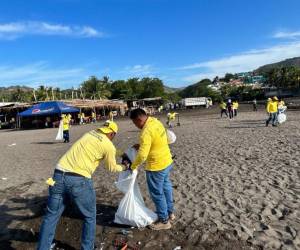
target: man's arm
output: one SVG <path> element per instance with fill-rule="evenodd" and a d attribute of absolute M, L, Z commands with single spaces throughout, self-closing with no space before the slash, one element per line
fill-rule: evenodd
<path fill-rule="evenodd" d="M 138 153 L 134 162 L 132 163 L 131 168 L 133 170 L 135 169 L 143 163 L 147 158 L 151 147 L 152 139 L 150 134 L 147 131 L 142 134 L 140 140 L 140 144 L 139 148 Z"/>
<path fill-rule="evenodd" d="M 114 149 L 112 149 L 108 151 L 104 159 L 105 161 L 105 167 L 111 172 L 120 172 L 126 169 L 126 167 L 118 164 L 116 162 L 116 150 Z"/>

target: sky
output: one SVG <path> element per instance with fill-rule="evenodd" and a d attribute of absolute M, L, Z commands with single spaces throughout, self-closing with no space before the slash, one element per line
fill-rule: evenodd
<path fill-rule="evenodd" d="M 253 70 L 260 66 L 300 55 L 300 0 L 149 0 L 2 0 L 0 4 L 0 86 L 21 85 L 36 87 L 42 84 L 62 88 L 78 88 L 81 83 L 93 75 L 98 77 L 109 76 L 111 80 L 126 79 L 133 77 L 159 77 L 169 87 L 183 87 L 205 78 L 212 78 L 223 75 L 227 72 L 234 73 Z"/>

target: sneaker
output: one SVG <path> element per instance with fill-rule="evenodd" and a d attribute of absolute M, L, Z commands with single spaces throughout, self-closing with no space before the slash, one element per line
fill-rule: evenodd
<path fill-rule="evenodd" d="M 176 218 L 175 214 L 173 213 L 172 212 L 169 216 L 169 220 L 170 222 L 174 222 Z"/>
<path fill-rule="evenodd" d="M 158 221 L 154 223 L 149 226 L 150 228 L 151 229 L 156 231 L 161 230 L 166 230 L 171 228 L 172 227 L 170 222 L 168 221 L 164 222 Z"/>

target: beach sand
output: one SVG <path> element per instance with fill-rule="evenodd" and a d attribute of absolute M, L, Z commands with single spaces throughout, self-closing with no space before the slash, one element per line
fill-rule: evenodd
<path fill-rule="evenodd" d="M 188 249 L 300 249 L 300 111 L 288 111 L 288 122 L 278 127 L 265 127 L 266 113 L 262 110 L 253 113 L 250 106 L 242 105 L 242 110 L 235 119 L 219 119 L 219 109 L 185 111 L 180 114 L 181 126 L 173 129 L 177 136 L 177 142 L 171 146 L 172 153 L 176 156 L 171 177 L 174 188 L 174 195 L 177 219 L 171 230 L 163 232 L 153 232 L 148 229 L 141 230 L 128 228 L 126 234 L 122 234 L 123 227 L 118 227 L 112 223 L 117 206 L 122 196 L 113 184 L 117 179 L 117 174 L 107 172 L 101 165 L 94 174 L 94 184 L 97 194 L 97 229 L 96 244 L 104 249 L 114 249 L 111 241 L 126 239 L 132 244 L 140 241 L 139 249 L 173 249 L 177 246 Z M 55 165 L 59 158 L 71 145 L 55 142 L 56 129 L 42 129 L 44 130 L 0 131 L 0 191 L 0 249 L 34 249 L 38 235 L 39 228 L 47 197 L 47 187 L 44 181 L 52 175 Z M 62 249 L 79 249 L 81 223 L 75 212 L 66 211 L 57 228 L 56 240 Z M 120 132 L 114 142 L 117 147 L 123 149 L 137 142 L 139 132 L 127 118 L 118 120 Z M 97 127 L 100 123 L 93 125 L 72 126 L 71 131 L 71 143 L 88 131 Z M 141 167 L 138 178 L 147 205 L 153 209 L 153 205 L 148 195 L 145 180 L 144 171 Z M 158 117 L 165 123 L 166 115 Z"/>

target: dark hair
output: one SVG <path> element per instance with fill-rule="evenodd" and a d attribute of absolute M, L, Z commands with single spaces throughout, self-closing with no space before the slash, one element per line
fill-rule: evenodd
<path fill-rule="evenodd" d="M 132 119 L 132 120 L 142 116 L 146 116 L 147 115 L 145 111 L 143 110 L 144 109 L 139 108 L 135 109 L 130 112 L 130 119 Z"/>

